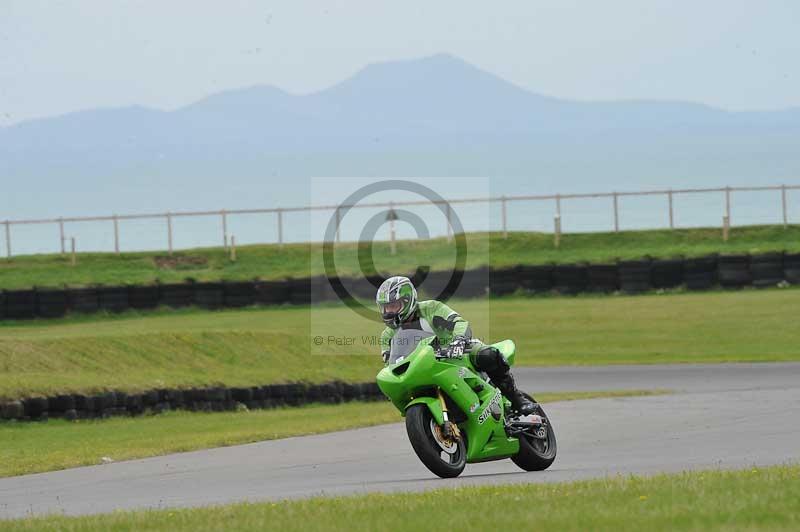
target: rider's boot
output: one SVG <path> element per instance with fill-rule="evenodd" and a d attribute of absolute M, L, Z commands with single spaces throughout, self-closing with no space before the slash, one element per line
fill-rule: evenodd
<path fill-rule="evenodd" d="M 510 400 L 514 409 L 522 415 L 528 415 L 533 413 L 537 410 L 537 405 L 529 399 L 517 388 L 513 377 L 509 372 L 496 379 L 491 379 L 504 396 Z"/>

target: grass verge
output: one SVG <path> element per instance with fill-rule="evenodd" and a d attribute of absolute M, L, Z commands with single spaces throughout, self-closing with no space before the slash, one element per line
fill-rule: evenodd
<path fill-rule="evenodd" d="M 378 494 L 331 498 L 320 498 L 274 503 L 247 503 L 191 509 L 175 509 L 128 512 L 73 518 L 57 516 L 5 522 L 6 529 L 15 531 L 42 530 L 260 530 L 428 530 L 432 523 L 447 523 L 448 528 L 459 530 L 500 530 L 533 529 L 569 531 L 600 530 L 620 531 L 797 530 L 800 526 L 800 466 L 792 465 L 734 471 L 706 471 L 648 477 L 624 477 L 556 484 L 530 484 L 451 488 L 419 493 Z"/>
<path fill-rule="evenodd" d="M 382 328 L 345 308 L 331 306 L 307 308 L 264 308 L 211 312 L 196 310 L 107 317 L 96 316 L 0 325 L 0 398 L 113 389 L 135 391 L 146 389 L 211 385 L 248 386 L 295 380 L 320 382 L 338 379 L 355 382 L 372 381 L 381 365 L 375 340 Z M 800 333 L 792 324 L 800 304 L 799 289 L 774 289 L 665 295 L 559 298 L 509 298 L 450 302 L 470 322 L 477 336 L 493 341 L 511 337 L 517 344 L 517 365 L 582 365 L 628 363 L 751 362 L 800 360 Z M 352 345 L 338 345 L 327 337 L 354 339 Z M 325 345 L 313 346 L 313 337 L 322 336 Z"/>
<path fill-rule="evenodd" d="M 338 405 L 312 405 L 304 407 L 244 412 L 212 413 L 173 412 L 155 416 L 70 422 L 56 420 L 40 423 L 0 423 L 0 477 L 12 476 L 102 463 L 101 457 L 123 460 L 304 435 L 314 434 L 400 421 L 400 413 L 388 402 L 374 403 L 350 403 Z M 624 397 L 659 394 L 665 391 L 616 391 L 543 393 L 536 396 L 538 401 L 545 402 L 588 399 L 602 397 Z"/>
<path fill-rule="evenodd" d="M 239 246 L 237 250 L 237 262 L 231 262 L 222 247 L 185 250 L 167 258 L 163 252 L 111 253 L 78 253 L 77 265 L 71 266 L 69 257 L 56 254 L 20 256 L 0 262 L 0 289 L 21 289 L 33 287 L 83 286 L 95 284 L 115 285 L 152 283 L 157 280 L 164 282 L 180 282 L 188 278 L 200 281 L 270 279 L 323 274 L 320 243 Z M 499 233 L 473 233 L 467 235 L 468 249 L 467 267 L 579 262 L 602 262 L 643 257 L 697 256 L 712 253 L 739 253 L 773 251 L 800 251 L 800 226 L 767 225 L 733 228 L 728 242 L 723 242 L 719 228 L 708 228 L 567 234 L 562 237 L 560 249 L 554 249 L 552 234 L 529 232 L 511 232 L 506 239 Z M 378 271 L 410 272 L 409 264 L 429 265 L 432 270 L 451 271 L 456 247 L 443 238 L 424 241 L 412 240 L 398 242 L 398 254 L 391 255 L 388 242 L 374 242 L 373 255 Z M 341 243 L 336 246 L 336 265 L 340 275 L 360 275 L 357 243 Z"/>

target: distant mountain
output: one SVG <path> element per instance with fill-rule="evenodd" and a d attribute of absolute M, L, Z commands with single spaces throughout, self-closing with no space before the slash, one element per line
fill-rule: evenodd
<path fill-rule="evenodd" d="M 670 132 L 695 134 L 703 132 L 750 133 L 755 128 L 770 131 L 800 128 L 800 110 L 732 113 L 702 105 L 679 102 L 649 102 L 581 103 L 542 96 L 518 87 L 446 54 L 418 60 L 369 65 L 351 78 L 328 89 L 308 95 L 292 95 L 274 87 L 259 86 L 217 94 L 170 113 L 137 107 L 82 111 L 0 129 L 0 148 L 6 153 L 51 153 L 76 152 L 86 156 L 85 150 L 112 149 L 128 156 L 146 156 L 149 149 L 164 151 L 214 147 L 221 151 L 237 149 L 324 151 L 340 148 L 372 151 L 374 141 L 385 143 L 379 148 L 429 146 L 431 141 L 448 146 L 487 140 L 524 144 L 554 135 L 582 136 L 591 131 L 607 134 L 645 133 L 653 137 Z"/>
<path fill-rule="evenodd" d="M 576 102 L 533 93 L 448 55 L 438 55 L 421 59 L 371 65 L 337 85 L 313 94 L 293 95 L 274 87 L 258 86 L 219 93 L 172 112 L 136 107 L 87 110 L 0 128 L 0 177 L 15 179 L 15 193 L 22 196 L 46 190 L 54 194 L 94 189 L 93 205 L 101 189 L 159 182 L 166 189 L 209 188 L 208 196 L 183 207 L 211 203 L 220 196 L 211 187 L 223 177 L 226 184 L 244 186 L 263 178 L 321 175 L 478 175 L 517 177 L 516 186 L 544 193 L 548 190 L 634 188 L 651 184 L 773 182 L 800 175 L 800 108 L 769 112 L 731 112 L 693 103 L 648 101 Z M 0 199 L 0 210 L 14 210 L 20 202 Z"/>

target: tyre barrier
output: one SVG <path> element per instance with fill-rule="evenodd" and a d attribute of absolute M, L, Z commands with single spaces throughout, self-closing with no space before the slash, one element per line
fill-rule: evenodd
<path fill-rule="evenodd" d="M 444 293 L 443 297 L 481 297 L 488 294 L 505 295 L 520 292 L 531 294 L 553 292 L 570 295 L 585 292 L 609 292 L 642 293 L 657 289 L 669 289 L 684 286 L 689 290 L 709 290 L 718 285 L 724 288 L 769 287 L 784 283 L 800 284 L 800 253 L 772 252 L 754 255 L 711 255 L 697 258 L 645 259 L 603 264 L 522 265 L 492 269 L 485 266 L 463 272 L 462 280 L 451 293 Z M 14 290 L 0 291 L 0 320 L 23 320 L 37 318 L 58 318 L 68 313 L 121 312 L 129 309 L 144 310 L 164 306 L 175 308 L 194 306 L 207 309 L 236 308 L 258 305 L 305 305 L 338 299 L 326 276 L 277 281 L 194 282 L 132 286 L 101 286 L 81 288 Z M 340 278 L 341 283 L 352 296 L 373 299 L 379 278 Z M 427 272 L 419 288 L 422 294 L 432 297 L 445 291 L 453 274 L 449 272 Z"/>
<path fill-rule="evenodd" d="M 614 264 L 589 264 L 587 272 L 588 279 L 587 282 L 587 289 L 589 292 L 604 293 L 609 293 L 614 292 L 620 289 L 620 276 L 618 267 Z"/>
<path fill-rule="evenodd" d="M 199 307 L 213 310 L 225 307 L 227 302 L 225 289 L 223 283 L 215 283 L 200 283 L 195 286 L 194 295 L 194 304 Z"/>
<path fill-rule="evenodd" d="M 375 382 L 355 383 L 334 381 L 317 384 L 297 382 L 248 387 L 217 387 L 182 389 L 157 389 L 134 393 L 110 391 L 90 395 L 80 394 L 61 394 L 49 397 L 38 396 L 14 400 L 0 400 L 0 420 L 35 421 L 44 421 L 50 418 L 62 418 L 70 420 L 142 415 L 149 413 L 155 414 L 175 410 L 210 412 L 231 411 L 242 409 L 262 409 L 289 406 L 301 406 L 312 403 L 336 404 L 353 401 L 375 401 L 386 399 Z"/>
<path fill-rule="evenodd" d="M 784 267 L 784 279 L 791 284 L 800 284 L 800 253 L 795 254 L 785 254 L 783 263 Z"/>
<path fill-rule="evenodd" d="M 311 279 L 311 292 L 312 302 L 320 302 L 335 301 L 337 298 L 333 285 L 325 276 L 317 276 Z"/>
<path fill-rule="evenodd" d="M 161 296 L 159 286 L 157 285 L 133 285 L 128 287 L 128 296 L 130 308 L 141 310 L 156 308 L 159 305 Z"/>
<path fill-rule="evenodd" d="M 191 283 L 179 284 L 165 284 L 159 286 L 160 304 L 174 308 L 179 308 L 191 306 L 194 302 L 194 294 L 196 283 Z"/>
<path fill-rule="evenodd" d="M 5 314 L 7 318 L 14 319 L 28 319 L 36 317 L 37 312 L 36 303 L 36 292 L 30 291 L 14 290 L 16 291 L 9 291 L 5 293 Z"/>
<path fill-rule="evenodd" d="M 671 259 L 663 260 L 657 259 L 652 262 L 651 271 L 653 288 L 658 289 L 669 289 L 678 287 L 684 284 L 684 259 Z"/>
<path fill-rule="evenodd" d="M 760 288 L 776 286 L 784 281 L 784 255 L 780 253 L 767 253 L 765 254 L 752 256 L 750 263 L 751 281 L 753 286 Z"/>
<path fill-rule="evenodd" d="M 717 279 L 717 256 L 710 256 L 708 257 L 686 259 L 684 263 L 684 283 L 688 290 L 707 290 L 711 289 L 716 285 Z"/>
<path fill-rule="evenodd" d="M 224 306 L 231 308 L 244 307 L 254 305 L 256 301 L 256 292 L 254 283 L 250 282 L 227 282 L 222 285 L 222 290 L 224 297 Z M 196 295 L 199 287 L 194 290 Z"/>
<path fill-rule="evenodd" d="M 419 292 L 430 298 L 436 297 L 442 294 L 440 299 L 449 299 L 455 296 L 461 296 L 463 280 L 462 276 L 462 282 L 457 286 L 451 286 L 450 281 L 453 276 L 466 273 L 462 271 L 454 272 L 431 271 L 427 273 L 422 282 L 418 284 Z M 379 286 L 383 280 L 382 278 L 377 278 L 372 280 Z M 475 292 L 476 290 L 471 286 L 467 284 L 467 291 Z M 369 299 L 374 297 L 376 289 L 374 287 Z M 487 278 L 483 279 L 484 283 L 488 282 L 488 277 L 489 273 L 486 269 Z M 476 291 L 482 290 L 485 292 L 486 284 Z"/>
<path fill-rule="evenodd" d="M 553 289 L 553 277 L 554 265 L 524 265 L 519 267 L 519 282 L 523 290 L 532 293 L 541 293 L 548 292 Z"/>
<path fill-rule="evenodd" d="M 511 294 L 521 287 L 519 276 L 519 271 L 520 267 L 514 267 L 510 268 L 504 268 L 490 271 L 489 276 L 489 290 L 490 294 L 499 296 Z"/>
<path fill-rule="evenodd" d="M 587 265 L 570 264 L 564 265 L 556 265 L 553 270 L 553 290 L 562 294 L 572 295 L 586 291 L 588 278 L 588 269 Z"/>
<path fill-rule="evenodd" d="M 487 267 L 481 267 L 476 269 L 463 271 L 463 276 L 461 281 L 455 289 L 454 295 L 458 297 L 472 298 L 475 297 L 484 297 L 488 294 L 489 288 L 490 269 Z M 458 275 L 460 272 L 454 272 L 454 275 Z"/>
<path fill-rule="evenodd" d="M 750 270 L 750 257 L 747 255 L 731 255 L 727 256 L 720 256 L 718 259 L 718 280 L 720 285 L 725 288 L 740 288 L 752 284 L 752 276 Z"/>
<path fill-rule="evenodd" d="M 265 281 L 256 283 L 256 300 L 258 304 L 267 305 L 283 304 L 289 300 L 289 287 L 287 282 L 283 281 Z"/>
<path fill-rule="evenodd" d="M 96 313 L 99 309 L 99 302 L 97 290 L 93 288 L 80 288 L 76 289 L 67 290 L 68 296 L 68 303 L 70 310 L 81 313 Z"/>
<path fill-rule="evenodd" d="M 288 302 L 294 305 L 308 305 L 312 303 L 311 294 L 311 279 L 307 278 L 303 279 L 292 279 L 294 278 L 288 280 Z M 365 279 L 362 284 L 367 284 Z"/>
<path fill-rule="evenodd" d="M 130 306 L 127 287 L 101 287 L 97 289 L 98 299 L 98 309 L 116 313 L 128 310 Z"/>
<path fill-rule="evenodd" d="M 374 298 L 378 287 L 384 279 L 373 276 L 368 277 L 352 278 L 344 278 L 340 279 L 343 285 L 351 296 L 370 300 Z M 295 283 L 302 282 L 302 280 L 293 280 Z M 302 301 L 307 304 L 307 299 Z M 329 294 L 335 297 L 335 293 Z M 420 289 L 422 288 L 420 284 Z M 291 292 L 290 299 L 291 301 Z"/>
<path fill-rule="evenodd" d="M 649 260 L 639 260 L 635 261 L 623 261 L 618 264 L 620 284 L 621 291 L 628 293 L 640 293 L 649 291 L 653 289 L 652 278 L 652 262 Z"/>
<path fill-rule="evenodd" d="M 54 318 L 65 316 L 69 308 L 68 297 L 65 290 L 40 290 L 36 292 L 37 317 Z"/>

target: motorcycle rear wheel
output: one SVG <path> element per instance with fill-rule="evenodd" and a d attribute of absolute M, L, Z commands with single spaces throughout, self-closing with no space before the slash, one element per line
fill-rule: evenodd
<path fill-rule="evenodd" d="M 451 478 L 459 476 L 466 466 L 466 447 L 462 437 L 445 445 L 439 444 L 439 438 L 434 432 L 437 426 L 427 406 L 420 404 L 411 406 L 406 412 L 406 426 L 408 437 L 415 452 L 424 465 L 433 473 L 442 478 Z"/>
<path fill-rule="evenodd" d="M 538 413 L 546 422 L 546 426 L 547 434 L 545 439 L 537 438 L 535 436 L 524 433 L 519 435 L 519 443 L 520 449 L 517 455 L 510 458 L 517 466 L 526 471 L 541 471 L 547 469 L 554 462 L 557 452 L 557 444 L 554 429 L 543 409 L 539 406 Z M 524 394 L 529 400 L 534 401 L 530 395 Z"/>

